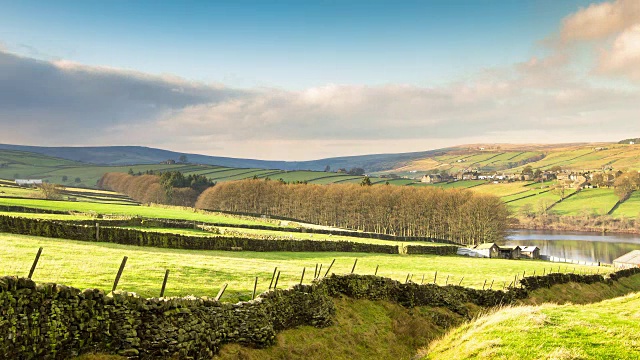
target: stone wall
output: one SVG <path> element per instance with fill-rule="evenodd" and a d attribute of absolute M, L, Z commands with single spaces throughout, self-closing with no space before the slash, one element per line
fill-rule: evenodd
<path fill-rule="evenodd" d="M 262 293 L 256 300 L 234 304 L 222 303 L 206 298 L 142 298 L 130 293 L 120 292 L 106 294 L 98 289 L 80 290 L 62 285 L 50 284 L 37 285 L 30 279 L 11 277 L 0 277 L 0 359 L 64 359 L 88 352 L 118 354 L 134 358 L 211 358 L 224 343 L 238 343 L 256 347 L 264 347 L 274 344 L 276 332 L 304 325 L 323 327 L 331 325 L 335 314 L 335 306 L 331 297 L 345 296 L 356 299 L 385 300 L 398 303 L 406 307 L 423 306 L 444 307 L 464 316 L 469 316 L 467 304 L 489 307 L 511 304 L 518 299 L 526 298 L 530 291 L 541 287 L 570 282 L 592 283 L 599 282 L 612 282 L 624 277 L 640 274 L 640 269 L 625 269 L 607 276 L 595 275 L 553 274 L 536 277 L 527 277 L 521 280 L 522 287 L 512 288 L 506 291 L 472 289 L 453 285 L 441 286 L 430 284 L 402 283 L 391 279 L 368 275 L 335 275 L 316 281 L 311 285 L 297 285 L 290 289 Z"/>

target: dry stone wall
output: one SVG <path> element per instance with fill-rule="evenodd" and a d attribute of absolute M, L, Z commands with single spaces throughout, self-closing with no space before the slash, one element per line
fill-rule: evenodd
<path fill-rule="evenodd" d="M 521 282 L 523 286 L 506 290 L 480 290 L 451 285 L 403 283 L 391 279 L 368 275 L 332 275 L 308 285 L 297 285 L 290 289 L 262 293 L 256 300 L 234 304 L 222 303 L 206 298 L 141 298 L 132 293 L 120 292 L 106 294 L 98 289 L 81 290 L 62 285 L 52 284 L 36 285 L 30 278 L 0 277 L 0 359 L 64 359 L 88 352 L 108 353 L 143 359 L 162 358 L 211 358 L 224 343 L 238 343 L 256 347 L 265 347 L 274 344 L 276 332 L 304 325 L 323 327 L 331 325 L 335 314 L 335 306 L 331 297 L 345 296 L 356 299 L 385 300 L 395 302 L 407 307 L 424 306 L 444 307 L 464 316 L 469 316 L 467 304 L 490 307 L 514 303 L 518 299 L 526 298 L 530 291 L 540 287 L 569 282 L 593 283 L 598 282 L 610 282 L 640 273 L 640 269 L 626 269 L 605 277 L 599 275 L 550 274 L 545 276 L 523 278 Z"/>

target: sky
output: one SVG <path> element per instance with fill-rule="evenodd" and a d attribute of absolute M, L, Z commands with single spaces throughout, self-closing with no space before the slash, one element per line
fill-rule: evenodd
<path fill-rule="evenodd" d="M 509 0 L 335 1 L 11 1 L 0 0 L 0 143 L 54 146 L 141 145 L 183 152 L 236 157 L 287 160 L 307 160 L 333 156 L 418 151 L 469 143 L 556 143 L 618 140 L 640 136 L 640 0 L 591 1 L 585 0 L 513 1 Z"/>

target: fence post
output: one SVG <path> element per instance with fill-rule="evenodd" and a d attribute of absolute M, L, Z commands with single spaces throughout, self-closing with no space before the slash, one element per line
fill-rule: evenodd
<path fill-rule="evenodd" d="M 377 265 L 374 273 L 374 276 L 377 276 L 378 268 L 379 270 L 379 265 Z"/>
<path fill-rule="evenodd" d="M 445 281 L 445 286 L 448 285 L 448 280 L 450 275 L 447 275 L 446 282 Z"/>
<path fill-rule="evenodd" d="M 354 264 L 351 271 L 351 274 L 353 274 L 355 270 L 358 259 L 356 258 L 354 262 Z"/>
<path fill-rule="evenodd" d="M 268 289 L 270 290 L 272 286 L 276 275 L 277 269 L 277 267 L 275 267 L 274 270 L 270 284 Z"/>
<path fill-rule="evenodd" d="M 421 285 L 424 283 L 424 279 L 425 275 L 423 274 L 422 276 Z"/>
<path fill-rule="evenodd" d="M 490 286 L 490 290 L 491 290 L 494 283 L 494 281 L 493 279 Z"/>
<path fill-rule="evenodd" d="M 314 273 L 314 279 L 318 278 L 317 277 L 318 269 L 318 263 L 316 263 Z"/>
<path fill-rule="evenodd" d="M 321 263 L 319 267 L 319 268 L 316 279 L 320 277 L 322 269 L 323 264 Z"/>
<path fill-rule="evenodd" d="M 461 286 L 461 284 L 464 278 L 464 276 L 463 276 L 460 281 L 458 286 Z"/>
<path fill-rule="evenodd" d="M 331 268 L 335 261 L 335 258 L 334 258 L 328 268 L 326 272 L 324 277 L 326 277 L 331 269 Z"/>
<path fill-rule="evenodd" d="M 228 285 L 229 284 L 225 283 L 215 298 L 216 301 L 219 301 L 221 297 L 225 291 Z"/>
<path fill-rule="evenodd" d="M 305 273 L 306 267 L 303 267 L 302 276 L 301 275 L 300 285 L 302 285 Z"/>
<path fill-rule="evenodd" d="M 28 278 L 31 279 L 35 270 L 40 257 L 43 250 L 43 247 L 40 247 L 38 250 L 35 258 L 29 273 Z"/>
<path fill-rule="evenodd" d="M 276 277 L 275 282 L 273 287 L 274 291 L 276 290 L 278 281 L 279 280 L 280 272 L 279 270 L 278 273 Z"/>
<path fill-rule="evenodd" d="M 436 270 L 434 277 L 434 284 L 436 284 L 437 276 L 437 272 Z"/>
<path fill-rule="evenodd" d="M 255 279 L 253 292 L 252 299 L 252 300 L 255 299 L 257 286 L 258 281 L 258 277 L 256 275 Z"/>
<path fill-rule="evenodd" d="M 100 230 L 99 223 L 94 224 L 96 225 L 96 241 L 98 242 L 100 241 L 100 237 L 99 234 Z"/>
<path fill-rule="evenodd" d="M 127 261 L 128 257 L 126 256 L 124 256 L 120 267 L 119 269 L 113 285 L 112 292 L 116 290 L 118 284 L 123 271 Z"/>
<path fill-rule="evenodd" d="M 486 285 L 487 280 L 485 279 L 484 281 L 482 290 L 484 290 Z"/>
<path fill-rule="evenodd" d="M 165 274 L 161 289 L 160 296 L 161 297 L 165 296 L 164 295 L 165 290 L 167 281 L 168 280 L 169 272 L 171 272 L 167 268 Z"/>
<path fill-rule="evenodd" d="M 409 272 L 406 278 L 405 283 L 405 284 L 409 282 L 410 273 Z"/>

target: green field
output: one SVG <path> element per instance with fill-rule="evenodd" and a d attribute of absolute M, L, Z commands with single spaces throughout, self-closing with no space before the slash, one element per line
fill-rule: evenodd
<path fill-rule="evenodd" d="M 605 215 L 614 207 L 618 200 L 613 189 L 608 189 L 600 188 L 598 189 L 584 189 L 572 196 L 564 200 L 556 205 L 551 209 L 552 213 L 560 215 L 573 215 L 571 216 L 596 213 L 594 214 Z"/>
<path fill-rule="evenodd" d="M 88 202 L 79 202 L 57 201 L 34 199 L 22 199 L 0 198 L 0 205 L 22 206 L 32 208 L 62 211 L 71 211 L 89 214 L 118 215 L 127 216 L 138 216 L 150 218 L 154 218 L 186 220 L 208 223 L 245 224 L 275 226 L 272 222 L 256 220 L 217 213 L 213 213 L 201 211 L 190 208 L 183 208 L 164 206 L 137 206 Z"/>
<path fill-rule="evenodd" d="M 275 266 L 282 271 L 278 286 L 290 286 L 299 282 L 303 266 L 307 269 L 306 282 L 311 280 L 316 263 L 322 264 L 325 272 L 332 259 L 337 259 L 331 271 L 338 274 L 350 272 L 357 257 L 356 274 L 373 274 L 379 264 L 378 275 L 405 281 L 408 273 L 413 274 L 413 282 L 421 282 L 423 274 L 426 282 L 433 282 L 436 270 L 438 284 L 452 283 L 481 288 L 485 280 L 494 282 L 494 288 L 500 288 L 514 280 L 515 274 L 549 272 L 552 265 L 557 272 L 557 265 L 541 261 L 486 259 L 473 259 L 455 256 L 407 255 L 388 255 L 361 253 L 269 253 L 179 250 L 140 247 L 100 243 L 91 243 L 57 239 L 6 234 L 0 234 L 3 245 L 0 249 L 0 273 L 26 276 L 39 246 L 43 246 L 44 250 L 34 277 L 36 282 L 54 282 L 82 288 L 110 289 L 123 255 L 129 258 L 119 288 L 146 296 L 157 296 L 165 269 L 170 269 L 171 273 L 167 292 L 168 296 L 198 295 L 215 295 L 223 283 L 229 283 L 226 299 L 230 301 L 248 297 L 252 290 L 254 277 L 259 276 L 260 290 L 266 290 Z M 593 267 L 576 266 L 577 271 L 596 271 Z M 569 268 L 562 266 L 561 272 Z"/>
<path fill-rule="evenodd" d="M 510 359 L 640 359 L 640 293 L 630 295 L 587 305 L 551 305 L 515 307 L 501 309 L 492 314 L 481 317 L 452 331 L 442 339 L 433 343 L 428 350 L 428 355 L 423 359 L 470 359 L 485 358 Z"/>
<path fill-rule="evenodd" d="M 624 217 L 635 218 L 640 216 L 640 191 L 636 191 L 632 193 L 631 197 L 619 205 L 619 207 L 611 214 L 615 217 Z"/>

